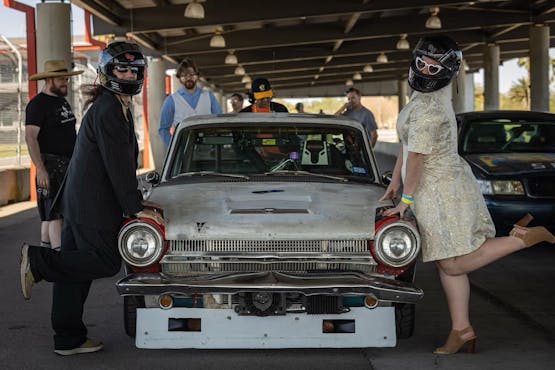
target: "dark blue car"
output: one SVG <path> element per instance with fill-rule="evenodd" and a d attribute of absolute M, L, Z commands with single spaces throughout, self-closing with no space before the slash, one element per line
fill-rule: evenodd
<path fill-rule="evenodd" d="M 470 165 L 480 185 L 497 230 L 497 235 L 506 235 L 514 222 L 528 211 L 536 218 L 531 225 L 540 224 L 549 228 L 551 232 L 555 232 L 555 114 L 526 111 L 487 111 L 457 114 L 459 139 L 458 143 L 459 153 Z"/>

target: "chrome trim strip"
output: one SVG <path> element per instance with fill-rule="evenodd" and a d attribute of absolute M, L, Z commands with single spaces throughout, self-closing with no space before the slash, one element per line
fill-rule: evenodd
<path fill-rule="evenodd" d="M 137 273 L 131 274 L 117 282 L 116 286 L 120 295 L 149 295 L 172 294 L 231 294 L 243 292 L 294 292 L 309 295 L 364 295 L 371 294 L 381 301 L 408 303 L 415 303 L 423 297 L 423 291 L 407 283 L 378 276 L 370 276 L 359 273 L 350 272 L 340 273 L 320 273 L 301 275 L 279 272 L 257 272 L 253 273 L 228 273 L 183 277 L 168 277 L 162 273 Z"/>

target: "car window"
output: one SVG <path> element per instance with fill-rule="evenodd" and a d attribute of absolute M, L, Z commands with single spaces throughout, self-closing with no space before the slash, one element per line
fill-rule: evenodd
<path fill-rule="evenodd" d="M 522 152 L 555 152 L 555 122 L 543 122 L 502 120 L 480 121 L 474 121 L 470 123 L 462 134 L 462 138 L 463 152 L 468 153 Z"/>
<path fill-rule="evenodd" d="M 192 128 L 180 131 L 171 161 L 170 177 L 175 177 L 185 173 L 198 172 L 214 172 L 245 175 L 262 174 L 283 171 L 305 171 L 316 174 L 365 177 L 373 180 L 373 170 L 364 143 L 361 131 L 347 127 L 325 126 L 304 127 L 278 126 L 223 126 L 217 127 Z"/>

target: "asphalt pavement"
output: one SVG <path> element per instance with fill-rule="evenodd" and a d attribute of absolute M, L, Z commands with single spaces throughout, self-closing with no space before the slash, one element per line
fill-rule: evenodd
<path fill-rule="evenodd" d="M 433 349 L 442 344 L 450 329 L 447 307 L 433 263 L 418 263 L 416 284 L 426 292 L 423 300 L 417 304 L 416 330 L 412 338 L 398 341 L 396 348 L 287 350 L 142 350 L 135 347 L 133 340 L 125 335 L 123 328 L 122 298 L 116 293 L 115 282 L 120 276 L 94 281 L 85 309 L 85 321 L 91 337 L 101 339 L 106 346 L 100 353 L 61 357 L 53 354 L 52 331 L 50 325 L 51 283 L 41 282 L 34 287 L 30 301 L 23 301 L 19 285 L 19 252 L 22 242 L 38 243 L 39 237 L 39 224 L 37 212 L 31 203 L 24 203 L 0 208 L 0 275 L 3 281 L 2 290 L 3 303 L 0 307 L 0 368 L 5 369 L 277 369 L 527 369 L 552 369 L 555 358 L 555 246 L 543 245 L 516 253 L 480 270 L 470 274 L 472 292 L 470 309 L 472 322 L 478 336 L 477 353 L 440 356 L 432 354 Z M 389 165 L 384 164 L 380 170 L 385 171 Z"/>

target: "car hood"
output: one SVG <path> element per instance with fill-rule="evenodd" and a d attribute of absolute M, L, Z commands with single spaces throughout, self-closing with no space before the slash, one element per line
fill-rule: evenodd
<path fill-rule="evenodd" d="M 390 201 L 377 202 L 384 192 L 381 186 L 299 182 L 293 183 L 268 183 L 221 182 L 213 183 L 178 184 L 161 186 L 153 189 L 149 200 L 160 204 L 163 208 L 166 221 L 166 240 L 201 240 L 218 239 L 295 240 L 308 239 L 325 240 L 368 239 L 373 238 L 375 213 L 376 207 L 390 205 Z"/>
<path fill-rule="evenodd" d="M 470 164 L 481 171 L 486 175 L 504 175 L 526 173 L 547 172 L 551 172 L 555 173 L 555 153 L 496 153 L 494 154 L 478 154 L 466 155 L 465 157 Z"/>

